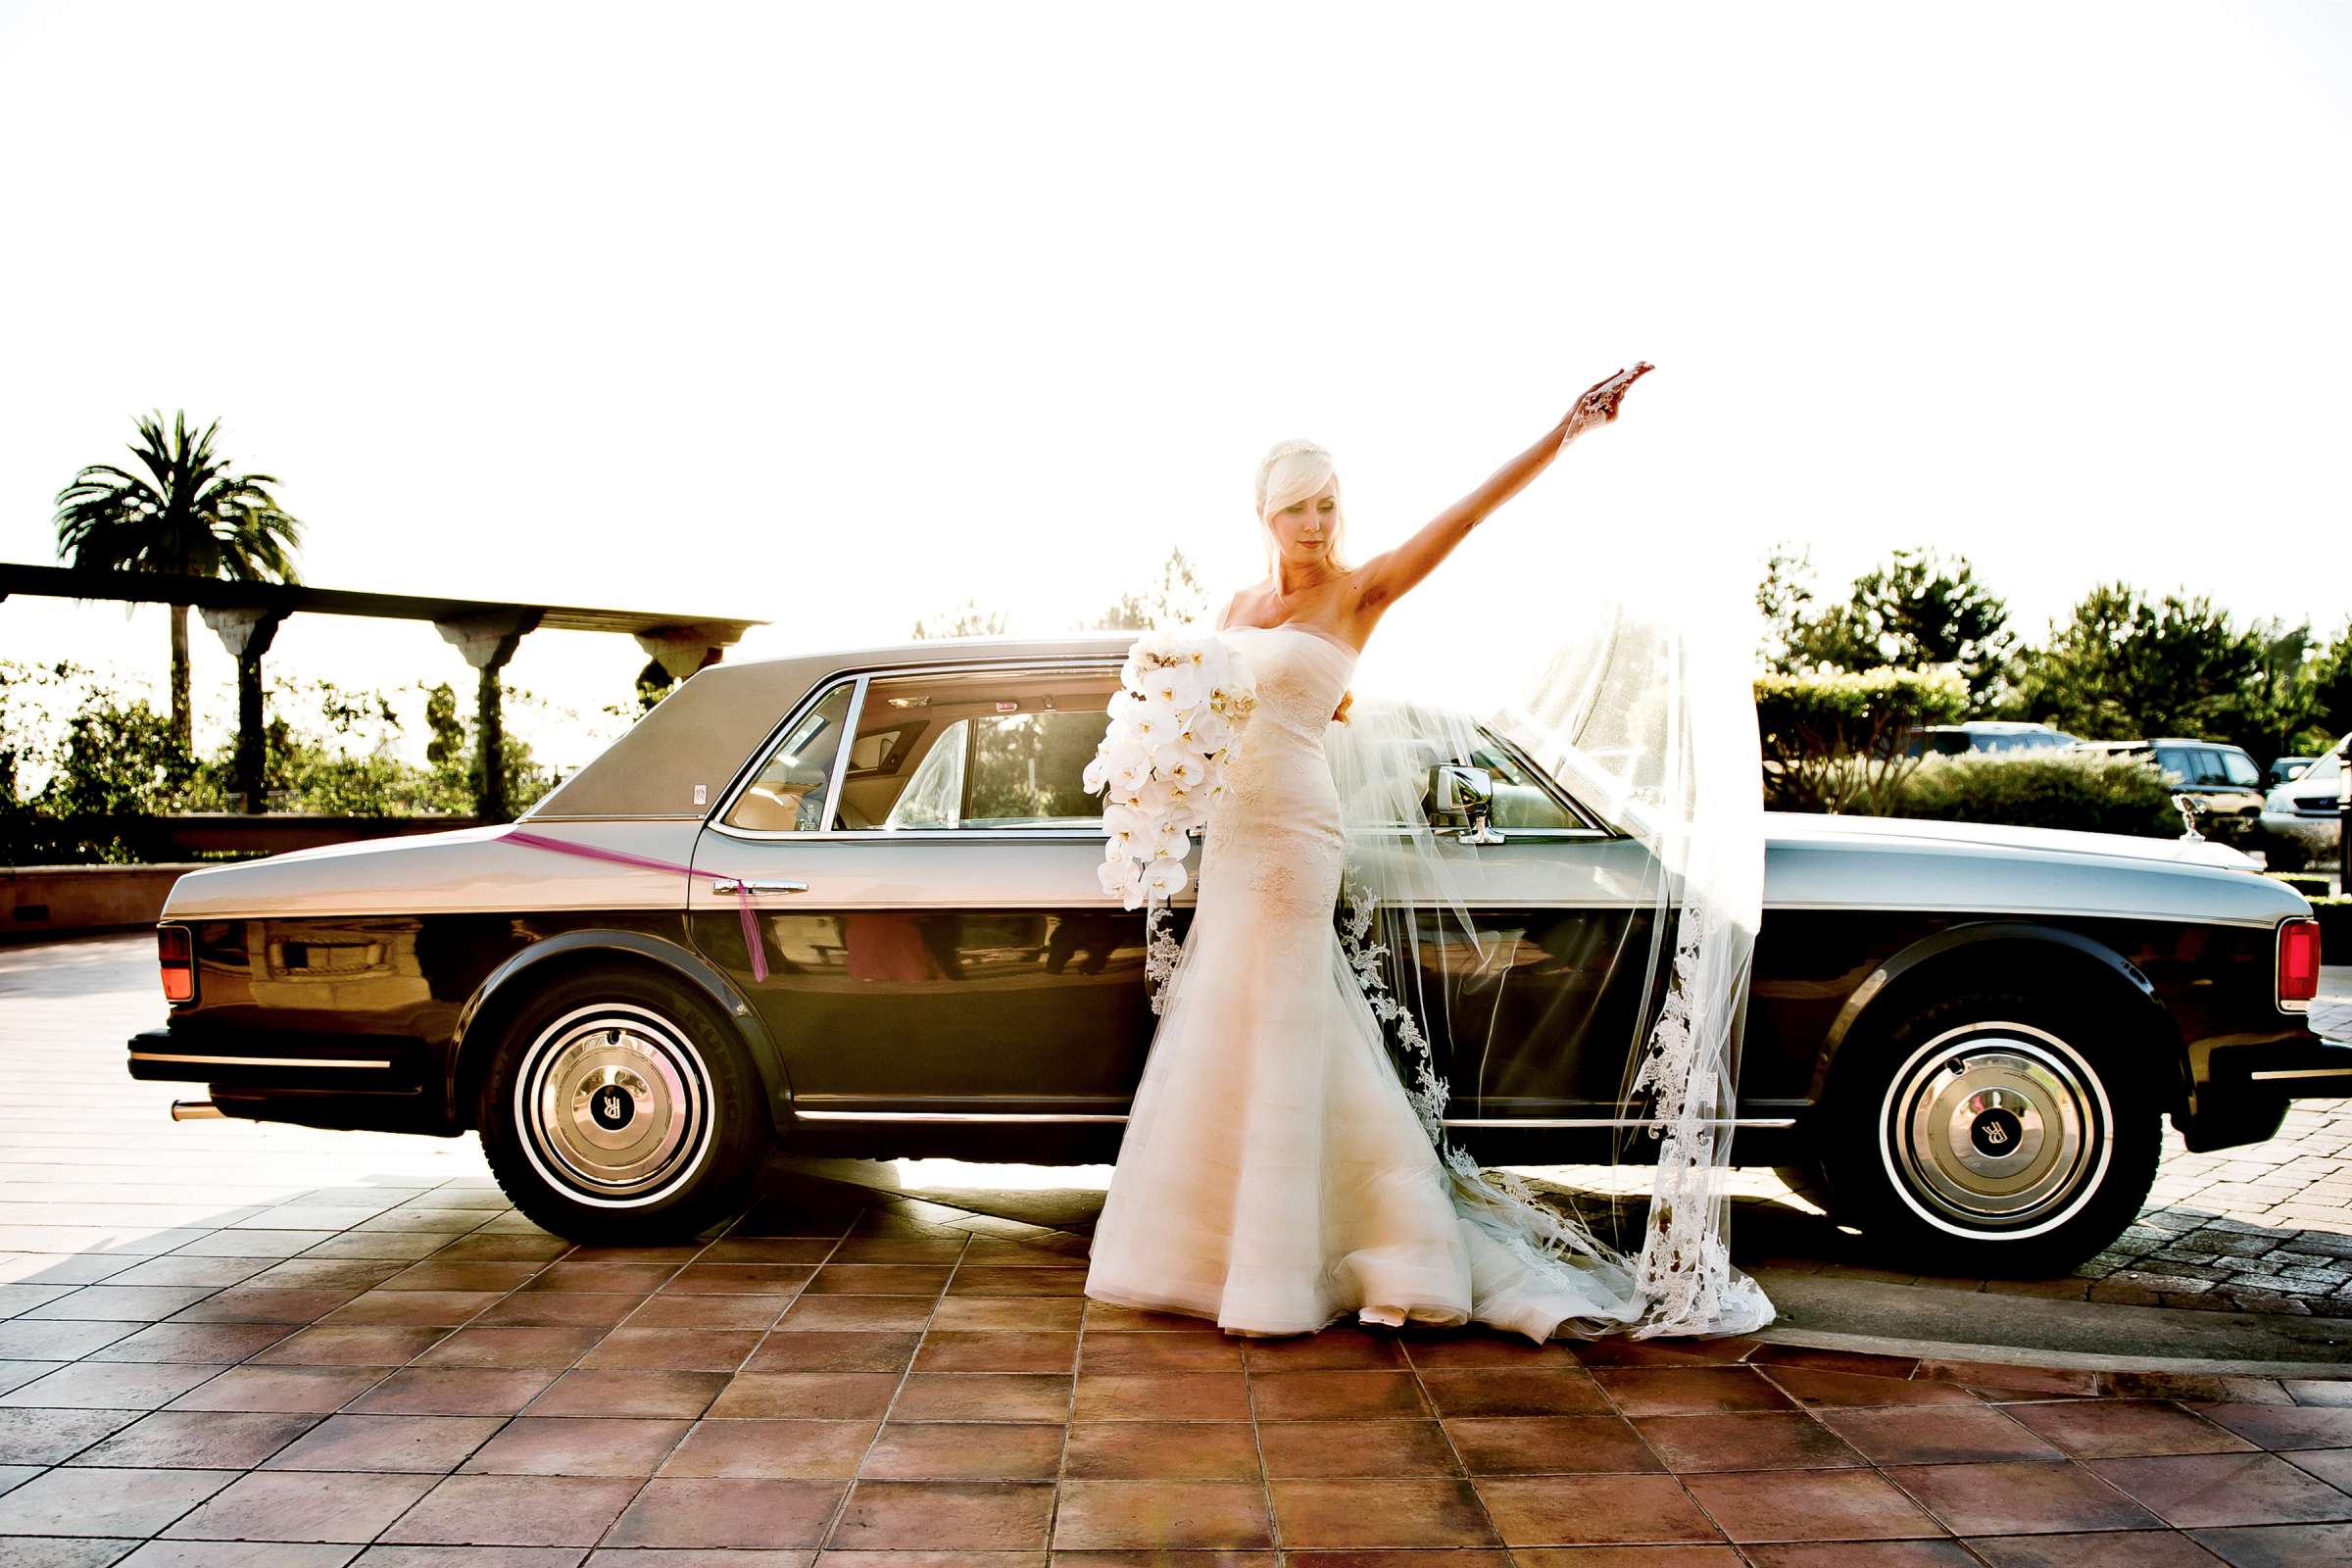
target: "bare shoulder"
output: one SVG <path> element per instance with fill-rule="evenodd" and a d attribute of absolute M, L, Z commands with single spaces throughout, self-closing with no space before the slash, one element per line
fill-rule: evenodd
<path fill-rule="evenodd" d="M 1237 589 L 1229 600 L 1216 625 L 1221 629 L 1247 617 L 1245 612 L 1264 598 L 1267 584 L 1263 581 Z"/>

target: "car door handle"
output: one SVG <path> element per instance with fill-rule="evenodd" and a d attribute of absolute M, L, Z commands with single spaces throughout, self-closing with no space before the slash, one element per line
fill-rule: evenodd
<path fill-rule="evenodd" d="M 741 891 L 756 895 L 796 893 L 808 891 L 808 882 L 795 880 L 754 880 L 740 883 L 731 879 L 715 879 L 711 885 L 712 893 L 725 894 Z"/>

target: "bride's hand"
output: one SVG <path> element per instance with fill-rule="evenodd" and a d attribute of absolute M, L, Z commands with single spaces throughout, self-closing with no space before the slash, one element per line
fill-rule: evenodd
<path fill-rule="evenodd" d="M 1562 445 L 1574 439 L 1586 429 L 1613 421 L 1618 416 L 1622 399 L 1632 384 L 1655 367 L 1646 362 L 1639 362 L 1630 370 L 1623 369 L 1595 384 L 1582 395 L 1562 421 Z"/>

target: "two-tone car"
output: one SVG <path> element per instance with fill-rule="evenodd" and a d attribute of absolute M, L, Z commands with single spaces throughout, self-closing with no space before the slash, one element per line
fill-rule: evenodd
<path fill-rule="evenodd" d="M 861 1157 L 939 1155 L 1042 1162 L 1112 1159 L 1152 1036 L 1142 919 L 1102 894 L 1100 803 L 1081 786 L 1128 637 L 932 642 L 705 667 L 516 823 L 302 852 L 189 873 L 174 886 L 158 929 L 169 1019 L 129 1042 L 131 1075 L 210 1086 L 175 1111 L 479 1138 L 516 1206 L 563 1235 L 606 1242 L 692 1233 L 731 1214 L 771 1147 Z M 2352 1093 L 2352 1050 L 2307 1028 L 2321 956 L 2308 903 L 2222 844 L 1908 820 L 1769 813 L 1764 914 L 1754 952 L 1734 1148 L 1743 1163 L 1825 1166 L 1841 1211 L 1894 1250 L 1931 1251 L 1944 1270 L 2045 1272 L 2095 1250 L 2130 1221 L 2151 1184 L 2165 1116 L 2200 1151 L 2267 1138 L 2294 1097 Z M 1563 1163 L 1645 1155 L 1620 1093 L 1626 1042 L 1641 1036 L 1664 995 L 1650 938 L 1659 867 L 1627 825 L 1494 736 L 1444 775 L 1443 808 L 1398 829 L 1435 842 L 1487 938 L 1483 960 L 1424 977 L 1481 1028 L 1481 1050 L 1456 1058 L 1439 1016 L 1432 1031 L 1456 1137 L 1488 1163 Z"/>

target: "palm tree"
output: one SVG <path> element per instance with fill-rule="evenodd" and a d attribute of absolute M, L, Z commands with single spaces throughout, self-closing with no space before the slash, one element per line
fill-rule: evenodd
<path fill-rule="evenodd" d="M 300 521 L 280 509 L 267 487 L 280 481 L 269 474 L 233 474 L 212 448 L 218 419 L 192 440 L 181 411 L 168 439 L 158 411 L 136 421 L 140 441 L 129 448 L 143 473 L 106 465 L 85 466 L 57 497 L 58 557 L 77 568 L 143 571 L 291 583 L 298 580 L 290 555 L 300 542 Z M 183 749 L 193 746 L 186 605 L 172 605 L 170 610 L 172 729 Z"/>

